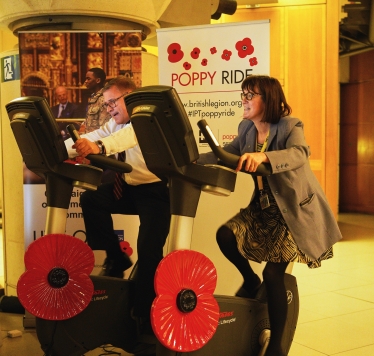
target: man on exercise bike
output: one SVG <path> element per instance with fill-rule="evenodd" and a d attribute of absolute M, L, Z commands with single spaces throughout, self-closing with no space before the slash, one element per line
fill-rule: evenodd
<path fill-rule="evenodd" d="M 137 241 L 138 261 L 135 294 L 134 314 L 140 322 L 141 332 L 147 335 L 152 333 L 149 318 L 151 305 L 155 296 L 153 281 L 156 269 L 163 256 L 163 249 L 169 230 L 171 216 L 170 212 L 169 193 L 166 180 L 162 180 L 148 170 L 136 138 L 124 100 L 124 97 L 135 89 L 135 84 L 127 78 L 123 77 L 113 78 L 103 89 L 104 106 L 111 115 L 111 119 L 98 129 L 83 135 L 75 143 L 70 139 L 65 143 L 70 157 L 78 156 L 85 157 L 90 154 L 114 155 L 125 151 L 126 162 L 132 166 L 132 172 L 124 174 L 114 182 L 102 184 L 96 191 L 85 191 L 81 196 L 80 200 L 86 231 L 88 245 L 94 250 L 105 250 L 107 255 L 103 269 L 102 275 L 112 277 L 123 278 L 123 272 L 130 267 L 132 263 L 129 258 L 120 248 L 118 238 L 114 232 L 111 214 L 138 215 L 140 220 L 139 232 Z"/>

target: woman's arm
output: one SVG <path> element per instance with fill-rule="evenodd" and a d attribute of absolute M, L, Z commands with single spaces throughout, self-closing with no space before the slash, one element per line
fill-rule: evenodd
<path fill-rule="evenodd" d="M 303 129 L 303 123 L 299 120 L 295 118 L 284 118 L 277 124 L 275 134 L 270 143 L 269 150 L 264 152 L 246 153 L 241 156 L 236 169 L 238 171 L 243 168 L 249 172 L 255 172 L 259 164 L 264 163 L 270 163 L 273 174 L 280 173 L 284 171 L 293 170 L 298 168 L 303 165 L 307 161 L 309 154 L 309 149 L 305 140 Z"/>
<path fill-rule="evenodd" d="M 280 136 L 278 139 L 284 140 L 284 149 L 275 150 L 270 150 L 265 152 L 268 158 L 272 168 L 273 174 L 280 173 L 284 171 L 294 170 L 302 166 L 307 162 L 309 155 L 309 148 L 305 140 L 302 121 L 298 121 L 294 125 L 291 120 L 280 132 Z"/>

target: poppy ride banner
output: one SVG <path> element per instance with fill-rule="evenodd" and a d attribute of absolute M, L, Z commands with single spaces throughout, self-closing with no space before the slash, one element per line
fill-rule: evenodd
<path fill-rule="evenodd" d="M 270 24 L 268 20 L 236 23 L 198 26 L 157 30 L 159 53 L 159 78 L 160 84 L 172 86 L 177 90 L 192 125 L 201 152 L 210 151 L 196 124 L 201 118 L 206 120 L 221 145 L 227 144 L 235 138 L 239 122 L 242 117 L 241 83 L 248 75 L 259 74 L 268 75 L 270 67 Z"/>
<path fill-rule="evenodd" d="M 270 21 L 258 21 L 164 29 L 157 30 L 159 61 L 159 84 L 174 87 L 178 93 L 191 123 L 200 154 L 211 150 L 196 124 L 201 118 L 206 120 L 221 146 L 228 144 L 236 137 L 239 123 L 242 119 L 243 111 L 240 95 L 242 82 L 247 76 L 256 74 L 269 75 L 270 69 Z M 218 277 L 216 294 L 234 294 L 242 281 L 241 277 L 220 252 L 215 239 L 217 228 L 237 213 L 241 207 L 248 206 L 254 187 L 252 178 L 246 174 L 238 174 L 235 190 L 228 198 L 219 197 L 209 194 L 201 194 L 198 209 L 194 221 L 191 245 L 191 249 L 201 252 L 211 259 L 217 269 Z M 262 265 L 251 262 L 252 268 L 261 275 Z"/>

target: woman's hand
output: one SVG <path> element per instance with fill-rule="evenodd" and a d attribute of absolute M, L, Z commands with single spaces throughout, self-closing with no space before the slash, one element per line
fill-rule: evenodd
<path fill-rule="evenodd" d="M 265 162 L 269 162 L 269 160 L 265 153 L 259 152 L 255 153 L 246 153 L 241 156 L 238 162 L 237 169 L 236 167 L 236 172 L 240 171 L 244 168 L 245 171 L 251 172 L 255 172 L 260 164 Z"/>
<path fill-rule="evenodd" d="M 75 149 L 79 156 L 84 157 L 85 157 L 90 154 L 99 154 L 100 151 L 98 146 L 95 143 L 84 138 L 79 138 L 71 148 Z"/>

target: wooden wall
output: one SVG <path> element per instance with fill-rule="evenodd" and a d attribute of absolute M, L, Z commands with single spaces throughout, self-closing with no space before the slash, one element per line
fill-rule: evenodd
<path fill-rule="evenodd" d="M 292 6 L 290 1 L 281 1 L 277 4 L 256 8 L 239 8 L 234 15 L 225 17 L 224 22 L 252 21 L 257 20 L 270 19 L 270 75 L 279 79 L 284 88 L 287 99 L 293 110 L 293 116 L 300 118 L 305 123 L 305 135 L 312 152 L 310 161 L 313 170 L 326 194 L 334 213 L 338 214 L 338 193 L 339 127 L 339 89 L 338 56 L 338 26 L 340 9 L 336 1 L 305 0 L 307 1 L 297 1 L 297 6 Z"/>
<path fill-rule="evenodd" d="M 343 212 L 356 212 L 374 214 L 374 99 L 374 50 L 350 57 L 350 78 L 349 83 L 341 85 L 341 135 L 340 178 L 339 209 Z"/>

